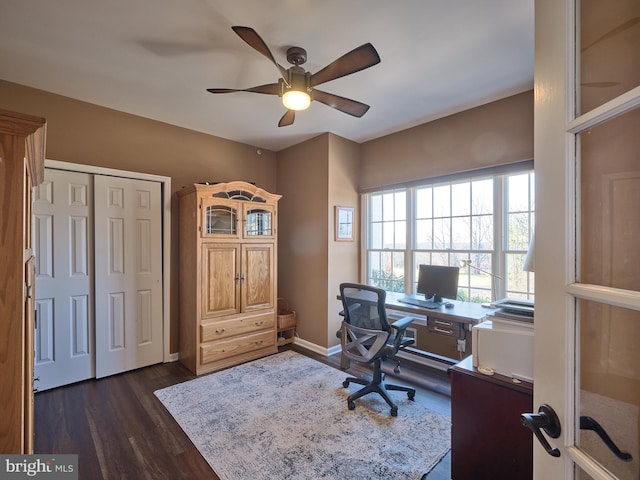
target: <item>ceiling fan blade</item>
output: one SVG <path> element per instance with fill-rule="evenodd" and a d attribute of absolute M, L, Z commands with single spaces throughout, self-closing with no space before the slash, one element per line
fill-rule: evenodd
<path fill-rule="evenodd" d="M 343 112 L 356 117 L 362 117 L 368 110 L 370 106 L 360 102 L 333 94 L 315 89 L 312 92 L 312 98 L 324 104 Z"/>
<path fill-rule="evenodd" d="M 288 84 L 287 71 L 286 69 L 277 63 L 270 50 L 266 44 L 256 31 L 250 27 L 240 26 L 233 26 L 232 28 L 234 32 L 250 46 L 270 60 L 278 69 L 284 81 Z"/>
<path fill-rule="evenodd" d="M 211 88 L 207 89 L 208 92 L 216 94 L 222 93 L 245 92 L 259 93 L 263 94 L 278 95 L 280 94 L 280 87 L 278 83 L 272 83 L 249 88 L 245 89 L 239 89 L 217 88 Z"/>
<path fill-rule="evenodd" d="M 379 63 L 380 58 L 377 52 L 371 43 L 367 43 L 347 53 L 311 76 L 309 85 L 314 86 L 351 74 L 370 67 Z"/>
<path fill-rule="evenodd" d="M 281 127 L 290 125 L 294 123 L 295 117 L 295 111 L 293 110 L 287 110 L 287 111 L 281 118 L 278 124 L 278 127 Z"/>

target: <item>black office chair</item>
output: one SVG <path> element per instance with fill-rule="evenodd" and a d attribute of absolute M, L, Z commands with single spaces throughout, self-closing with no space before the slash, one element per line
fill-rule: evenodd
<path fill-rule="evenodd" d="M 397 407 L 391 399 L 387 390 L 406 391 L 409 399 L 414 401 L 415 389 L 408 387 L 384 383 L 384 375 L 381 371 L 381 362 L 395 355 L 401 349 L 413 344 L 414 340 L 404 336 L 407 328 L 412 321 L 413 317 L 405 317 L 389 325 L 385 307 L 386 292 L 378 288 L 362 284 L 342 283 L 340 287 L 344 318 L 341 329 L 342 356 L 360 363 L 373 364 L 373 379 L 349 377 L 342 383 L 346 389 L 351 382 L 365 386 L 347 398 L 349 411 L 355 409 L 355 400 L 371 392 L 376 392 L 381 395 L 390 407 L 392 416 L 397 416 Z"/>

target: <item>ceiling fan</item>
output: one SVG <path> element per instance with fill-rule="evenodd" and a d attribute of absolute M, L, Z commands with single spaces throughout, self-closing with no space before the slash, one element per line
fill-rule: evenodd
<path fill-rule="evenodd" d="M 300 66 L 307 61 L 307 52 L 301 47 L 292 47 L 287 50 L 287 61 L 293 65 L 287 69 L 277 63 L 267 45 L 253 28 L 242 26 L 232 26 L 233 31 L 250 46 L 270 60 L 277 68 L 281 77 L 277 82 L 244 89 L 210 88 L 206 90 L 213 94 L 239 92 L 249 92 L 273 95 L 277 95 L 282 98 L 283 103 L 287 110 L 278 123 L 279 128 L 293 124 L 296 111 L 308 108 L 311 101 L 315 100 L 338 110 L 356 117 L 361 117 L 369 110 L 369 105 L 350 99 L 316 89 L 317 85 L 363 70 L 379 63 L 380 57 L 371 43 L 367 43 L 352 50 L 312 75 Z"/>

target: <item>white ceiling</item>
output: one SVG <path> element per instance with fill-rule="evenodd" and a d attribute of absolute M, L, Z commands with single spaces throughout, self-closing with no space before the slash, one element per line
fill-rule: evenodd
<path fill-rule="evenodd" d="M 533 88 L 534 51 L 534 0 L 79 0 L 2 0 L 0 7 L 0 78 L 10 81 L 274 151 L 282 149 L 328 131 L 359 143 Z M 277 62 L 287 68 L 286 48 L 300 45 L 309 52 L 305 68 L 313 73 L 357 46 L 371 41 L 381 57 L 381 64 L 322 85 L 322 90 L 366 103 L 372 107 L 362 118 L 355 118 L 314 101 L 309 110 L 297 113 L 294 125 L 279 128 L 276 124 L 285 111 L 278 97 L 253 93 L 209 94 L 205 89 L 211 87 L 245 88 L 278 81 L 279 73 L 271 62 L 248 45 L 230 29 L 234 25 L 252 26 L 269 46 Z"/>

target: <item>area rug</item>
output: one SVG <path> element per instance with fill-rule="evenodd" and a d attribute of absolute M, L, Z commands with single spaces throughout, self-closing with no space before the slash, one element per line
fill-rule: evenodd
<path fill-rule="evenodd" d="M 292 351 L 286 351 L 278 354 L 172 386 L 154 392 L 222 480 L 267 479 L 281 480 L 350 479 L 406 479 L 419 480 L 437 464 L 450 448 L 450 419 L 421 405 L 419 391 L 415 401 L 409 401 L 404 392 L 390 392 L 398 407 L 398 417 L 390 417 L 389 407 L 378 395 L 370 394 L 356 401 L 356 410 L 347 409 L 347 396 L 358 389 L 358 385 L 342 388 L 346 373 Z"/>

